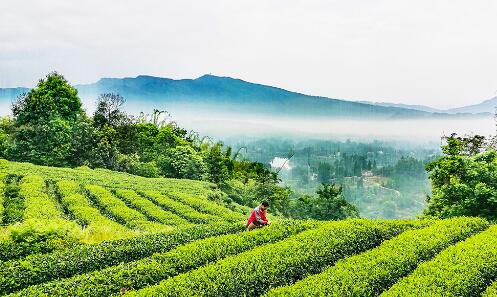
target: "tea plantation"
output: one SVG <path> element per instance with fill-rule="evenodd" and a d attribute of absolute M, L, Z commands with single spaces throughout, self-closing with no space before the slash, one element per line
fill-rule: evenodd
<path fill-rule="evenodd" d="M 244 223 L 250 209 L 229 201 L 211 184 L 197 181 L 141 177 L 104 170 L 55 168 L 0 160 L 0 295 L 19 296 L 328 296 L 497 296 L 497 246 L 497 227 L 480 218 L 457 218 L 442 220 L 416 220 L 398 221 L 357 219 L 324 222 L 291 220 L 276 217 L 270 226 L 251 232 L 244 231 Z"/>

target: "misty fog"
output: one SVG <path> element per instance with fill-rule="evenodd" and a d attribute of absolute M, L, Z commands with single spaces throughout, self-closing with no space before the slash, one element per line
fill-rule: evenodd
<path fill-rule="evenodd" d="M 452 133 L 465 134 L 478 134 L 486 136 L 495 134 L 495 127 L 494 120 L 490 117 L 485 117 L 473 119 L 407 120 L 380 120 L 356 119 L 338 120 L 321 118 L 317 119 L 288 119 L 276 117 L 272 118 L 266 117 L 252 117 L 240 115 L 204 115 L 197 113 L 178 113 L 172 115 L 174 121 L 183 127 L 194 130 L 203 135 L 207 135 L 217 138 L 236 136 L 256 137 L 269 137 L 273 136 L 290 137 L 308 137 L 325 139 L 369 141 L 376 139 L 416 143 L 439 142 L 441 137 Z"/>

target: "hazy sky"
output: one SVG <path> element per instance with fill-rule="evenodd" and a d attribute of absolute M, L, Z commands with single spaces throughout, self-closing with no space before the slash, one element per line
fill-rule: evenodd
<path fill-rule="evenodd" d="M 163 1 L 141 0 L 137 1 L 55 0 L 0 0 L 0 87 L 31 86 L 48 72 L 56 69 L 74 84 L 94 82 L 102 77 L 121 77 L 145 74 L 174 78 L 194 78 L 206 73 L 224 76 L 230 76 L 310 94 L 354 100 L 368 100 L 430 105 L 436 107 L 452 107 L 476 103 L 497 95 L 497 0 L 460 0 L 403 0 L 281 1 L 261 0 L 239 1 L 233 0 Z"/>

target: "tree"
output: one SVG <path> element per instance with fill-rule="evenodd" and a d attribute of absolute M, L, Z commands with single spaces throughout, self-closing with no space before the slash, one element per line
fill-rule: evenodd
<path fill-rule="evenodd" d="M 337 220 L 344 219 L 350 217 L 358 217 L 359 213 L 356 207 L 346 201 L 342 193 L 342 187 L 338 185 L 332 184 L 322 184 L 320 188 L 316 192 L 318 195 L 317 199 L 314 202 L 312 216 L 313 214 L 313 218 L 321 220 Z"/>
<path fill-rule="evenodd" d="M 332 220 L 339 220 L 354 217 L 359 217 L 359 213 L 356 207 L 345 200 L 342 191 L 342 187 L 334 184 L 322 184 L 316 192 L 317 196 L 303 195 L 292 201 L 290 212 L 292 217 L 303 219 Z"/>
<path fill-rule="evenodd" d="M 426 165 L 426 169 L 429 173 L 429 177 L 432 183 L 432 196 L 427 199 L 428 205 L 424 212 L 425 215 L 442 218 L 457 216 L 480 216 L 492 220 L 497 219 L 497 152 L 492 148 L 480 153 L 480 149 L 475 149 L 475 143 L 480 143 L 481 136 L 473 141 L 469 139 L 460 138 L 452 136 L 447 140 L 447 144 L 442 147 L 444 155 L 438 159 Z"/>
<path fill-rule="evenodd" d="M 129 172 L 129 166 L 127 166 L 125 161 L 121 162 L 118 162 L 118 157 L 120 153 L 118 149 L 118 144 L 119 140 L 117 132 L 115 128 L 109 125 L 105 125 L 97 130 L 95 134 L 96 141 L 95 145 L 91 150 L 89 162 L 92 167 L 98 167 Z M 123 159 L 122 155 L 120 159 Z M 124 160 L 128 160 L 125 157 Z"/>
<path fill-rule="evenodd" d="M 121 108 L 125 101 L 124 98 L 117 93 L 104 93 L 99 96 L 97 100 L 97 106 L 93 116 L 93 122 L 96 128 L 101 128 L 105 125 L 109 125 L 115 127 L 119 126 L 128 121 L 128 117 L 121 109 Z"/>
<path fill-rule="evenodd" d="M 368 160 L 367 163 L 366 168 L 369 172 L 372 168 L 372 165 L 371 160 Z"/>
<path fill-rule="evenodd" d="M 330 181 L 331 177 L 331 165 L 328 163 L 320 162 L 318 165 L 318 177 L 320 182 L 323 183 L 327 183 Z"/>
<path fill-rule="evenodd" d="M 47 75 L 45 79 L 40 80 L 37 86 L 25 94 L 21 95 L 12 107 L 14 118 L 13 132 L 6 153 L 9 159 L 20 161 L 25 161 L 43 165 L 62 166 L 72 166 L 81 165 L 81 160 L 87 159 L 84 155 L 89 151 L 80 149 L 89 147 L 87 141 L 91 141 L 91 137 L 81 137 L 77 135 L 91 134 L 86 124 L 88 120 L 84 111 L 76 89 L 69 85 L 62 75 L 54 72 Z"/>
<path fill-rule="evenodd" d="M 9 138 L 9 134 L 13 133 L 12 132 L 13 126 L 13 122 L 11 118 L 7 117 L 3 117 L 1 118 L 0 119 L 0 158 L 5 158 L 6 156 L 6 151 L 8 143 Z"/>
<path fill-rule="evenodd" d="M 204 157 L 204 160 L 207 166 L 208 178 L 212 183 L 220 184 L 230 178 L 230 173 L 229 168 L 231 167 L 230 162 L 231 162 L 230 158 L 223 154 L 222 150 L 222 146 L 219 142 L 208 149 Z"/>
<path fill-rule="evenodd" d="M 201 155 L 189 146 L 180 146 L 169 149 L 167 153 L 159 158 L 156 162 L 162 175 L 166 177 L 196 179 L 198 180 L 203 179 L 207 172 L 207 168 Z"/>

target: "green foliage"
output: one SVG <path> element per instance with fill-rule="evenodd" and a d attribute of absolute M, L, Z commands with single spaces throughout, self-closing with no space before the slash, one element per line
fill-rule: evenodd
<path fill-rule="evenodd" d="M 95 136 L 96 141 L 95 145 L 91 151 L 90 156 L 88 163 L 95 167 L 112 168 L 119 168 L 121 172 L 122 171 L 127 171 L 122 168 L 118 167 L 118 159 L 119 151 L 117 147 L 117 141 L 118 135 L 114 127 L 108 125 L 104 125 L 104 126 L 97 130 Z"/>
<path fill-rule="evenodd" d="M 318 171 L 318 177 L 321 183 L 329 183 L 331 179 L 332 169 L 332 168 L 331 164 L 322 162 L 320 162 L 317 169 Z"/>
<path fill-rule="evenodd" d="M 87 136 L 90 132 L 84 130 L 90 127 L 83 123 L 87 120 L 76 90 L 60 75 L 56 73 L 50 73 L 46 78 L 39 81 L 38 85 L 23 96 L 13 105 L 14 127 L 11 138 L 7 146 L 6 155 L 11 159 L 31 162 L 37 164 L 61 166 L 79 165 L 74 162 L 86 159 L 78 154 L 85 153 L 88 146 L 87 142 L 92 141 Z"/>
<path fill-rule="evenodd" d="M 158 191 L 153 191 L 149 190 L 147 191 L 139 192 L 146 197 L 151 200 L 156 204 L 170 211 L 175 213 L 191 222 L 201 224 L 220 221 L 218 217 L 196 211 L 195 209 L 189 206 L 174 200 L 165 195 Z"/>
<path fill-rule="evenodd" d="M 0 165 L 5 164 L 6 171 L 21 175 L 28 175 L 34 172 L 50 180 L 57 181 L 71 179 L 83 184 L 90 184 L 99 185 L 109 189 L 116 189 L 120 188 L 138 190 L 157 190 L 162 192 L 175 191 L 180 191 L 184 193 L 195 193 L 201 196 L 209 195 L 216 187 L 212 184 L 206 182 L 182 179 L 169 179 L 165 178 L 157 179 L 150 179 L 119 172 L 112 171 L 104 169 L 75 169 L 39 166 L 28 163 L 19 163 L 0 160 Z"/>
<path fill-rule="evenodd" d="M 47 75 L 45 79 L 41 79 L 36 87 L 30 90 L 25 96 L 21 96 L 14 105 L 12 110 L 16 120 L 16 125 L 25 125 L 60 117 L 64 119 L 75 121 L 83 114 L 82 104 L 77 95 L 77 90 L 68 84 L 63 76 L 55 72 Z"/>
<path fill-rule="evenodd" d="M 0 117 L 0 158 L 5 158 L 6 156 L 6 150 L 8 145 L 9 135 L 10 134 L 12 134 L 13 126 L 13 122 L 11 118 L 9 117 Z"/>
<path fill-rule="evenodd" d="M 481 296 L 484 297 L 493 297 L 497 296 L 497 281 L 494 281 L 482 294 Z"/>
<path fill-rule="evenodd" d="M 105 212 L 109 214 L 121 223 L 133 229 L 151 232 L 161 232 L 168 231 L 172 228 L 155 222 L 148 221 L 144 215 L 136 210 L 129 207 L 121 200 L 113 195 L 111 192 L 100 186 L 96 185 L 86 185 L 85 188 L 88 192 L 88 193 Z"/>
<path fill-rule="evenodd" d="M 377 173 L 390 178 L 388 186 L 395 189 L 399 189 L 404 186 L 408 186 L 414 180 L 425 180 L 427 175 L 425 169 L 425 162 L 421 160 L 418 160 L 412 157 L 401 157 L 394 166 L 390 166 L 382 167 Z M 408 185 L 404 185 L 405 182 Z"/>
<path fill-rule="evenodd" d="M 79 224 L 85 227 L 84 232 L 84 242 L 99 242 L 106 239 L 116 239 L 128 237 L 136 234 L 136 233 L 125 227 L 109 219 L 100 213 L 99 210 L 93 207 L 87 198 L 79 193 L 79 186 L 75 181 L 61 180 L 56 183 L 56 186 L 59 197 L 62 204 L 73 216 Z"/>
<path fill-rule="evenodd" d="M 351 220 L 327 223 L 316 229 L 306 231 L 277 243 L 257 247 L 251 250 L 216 262 L 166 280 L 157 285 L 148 287 L 135 292 L 131 292 L 130 296 L 189 296 L 193 292 L 199 296 L 259 296 L 271 287 L 289 284 L 307 275 L 321 271 L 323 267 L 340 259 L 358 253 L 374 246 L 385 240 L 413 227 L 411 223 Z"/>
<path fill-rule="evenodd" d="M 160 156 L 157 161 L 157 164 L 160 169 L 161 174 L 166 177 L 177 178 L 199 179 L 203 179 L 207 172 L 207 168 L 201 155 L 196 152 L 191 146 L 178 146 L 167 150 L 164 155 Z"/>
<path fill-rule="evenodd" d="M 377 296 L 383 291 L 408 274 L 419 264 L 429 259 L 444 249 L 458 241 L 462 240 L 488 227 L 486 220 L 470 218 L 457 218 L 436 222 L 426 228 L 415 230 L 409 230 L 383 243 L 379 246 L 364 253 L 341 260 L 320 274 L 310 276 L 292 285 L 271 290 L 266 296 L 366 296 Z"/>
<path fill-rule="evenodd" d="M 5 294 L 36 284 L 54 279 L 65 278 L 78 274 L 101 269 L 121 263 L 137 260 L 151 255 L 158 252 L 165 252 L 181 244 L 208 237 L 237 232 L 241 230 L 241 226 L 237 224 L 220 224 L 213 226 L 198 226 L 162 233 L 144 235 L 122 240 L 108 241 L 94 245 L 83 245 L 47 254 L 37 254 L 18 261 L 0 262 L 0 294 Z"/>
<path fill-rule="evenodd" d="M 106 93 L 100 95 L 97 100 L 97 106 L 93 116 L 93 123 L 96 128 L 101 128 L 107 125 L 114 127 L 119 126 L 126 122 L 128 118 L 126 114 L 120 110 L 125 101 L 123 97 L 118 94 L 112 93 Z"/>
<path fill-rule="evenodd" d="M 271 208 L 271 212 L 277 214 L 282 214 L 287 215 L 290 211 L 290 196 L 292 192 L 289 188 L 278 185 L 277 181 L 271 178 L 273 177 L 260 172 L 253 174 L 257 177 L 255 179 L 251 178 L 247 179 L 245 183 L 237 179 L 232 179 L 223 183 L 220 188 L 226 193 L 231 200 L 242 205 L 255 206 L 261 203 L 261 201 L 265 200 L 269 201 Z M 262 178 L 263 175 L 267 178 Z"/>
<path fill-rule="evenodd" d="M 152 162 L 144 162 L 146 163 L 140 162 L 134 163 L 131 168 L 130 173 L 141 176 L 151 178 L 159 177 L 160 175 L 160 170 L 157 165 L 155 161 L 150 161 Z"/>
<path fill-rule="evenodd" d="M 19 292 L 14 296 L 38 296 L 42 294 L 48 294 L 52 296 L 106 296 L 118 294 L 124 288 L 128 290 L 134 290 L 142 288 L 209 263 L 215 262 L 228 256 L 240 253 L 250 249 L 254 246 L 272 243 L 305 230 L 314 227 L 318 224 L 311 222 L 283 221 L 259 230 L 206 238 L 176 248 L 168 252 L 154 255 L 152 257 L 133 262 L 122 264 L 102 270 L 77 276 L 67 279 L 33 286 Z"/>
<path fill-rule="evenodd" d="M 23 198 L 25 207 L 23 217 L 24 221 L 20 224 L 10 226 L 11 237 L 14 242 L 27 242 L 31 243 L 58 240 L 64 247 L 64 241 L 68 241 L 69 246 L 73 242 L 77 242 L 81 236 L 80 231 L 80 227 L 75 223 L 64 218 L 61 210 L 57 205 L 56 201 L 45 192 L 45 181 L 39 176 L 26 176 L 21 180 L 19 196 Z"/>
<path fill-rule="evenodd" d="M 430 261 L 423 263 L 411 274 L 397 283 L 381 296 L 479 296 L 482 291 L 489 285 L 491 281 L 497 279 L 497 226 L 493 225 L 487 230 L 471 237 L 466 240 L 452 246 L 443 251 Z"/>
<path fill-rule="evenodd" d="M 5 197 L 5 192 L 4 192 L 6 184 L 5 183 L 6 179 L 6 175 L 5 174 L 0 172 L 0 226 L 3 222 L 4 205 Z"/>
<path fill-rule="evenodd" d="M 147 216 L 155 221 L 162 223 L 169 226 L 185 226 L 189 225 L 189 222 L 175 214 L 169 211 L 164 210 L 149 200 L 139 195 L 133 190 L 128 190 L 120 189 L 116 191 L 116 195 L 121 199 L 130 205 L 139 210 Z"/>
<path fill-rule="evenodd" d="M 424 214 L 430 216 L 444 218 L 456 216 L 480 216 L 492 220 L 497 219 L 497 152 L 493 149 L 480 153 L 477 152 L 472 149 L 466 149 L 463 141 L 457 138 L 449 138 L 447 145 L 443 147 L 445 155 L 442 157 L 428 164 L 426 168 L 430 173 L 430 178 L 432 182 L 433 190 Z"/>
<path fill-rule="evenodd" d="M 315 196 L 303 195 L 296 199 L 292 208 L 292 216 L 300 218 L 310 218 L 320 220 L 339 220 L 349 218 L 355 218 L 359 217 L 359 213 L 356 207 L 346 201 L 342 193 L 342 187 L 334 184 L 322 184 L 320 188 L 315 192 L 319 195 Z"/>
<path fill-rule="evenodd" d="M 21 222 L 23 218 L 24 208 L 24 204 L 23 197 L 19 196 L 19 190 L 20 188 L 16 181 L 15 182 L 16 177 L 12 177 L 9 182 L 6 183 L 3 190 L 4 194 L 4 200 L 3 204 L 4 208 L 3 217 L 3 223 L 8 225 L 13 224 L 17 222 Z M 6 182 L 9 177 L 5 177 Z"/>
<path fill-rule="evenodd" d="M 195 196 L 177 191 L 168 191 L 168 196 L 186 205 L 190 206 L 198 211 L 221 217 L 229 221 L 234 222 L 239 221 L 245 219 L 239 214 L 237 214 L 230 211 L 226 211 L 226 208 L 213 201 L 209 201 L 208 198 Z"/>
<path fill-rule="evenodd" d="M 204 158 L 207 168 L 208 180 L 213 183 L 220 184 L 225 181 L 228 180 L 231 174 L 233 165 L 230 159 L 230 155 L 231 149 L 226 153 L 228 154 L 223 154 L 222 150 L 222 146 L 219 142 L 207 150 L 205 154 Z"/>

